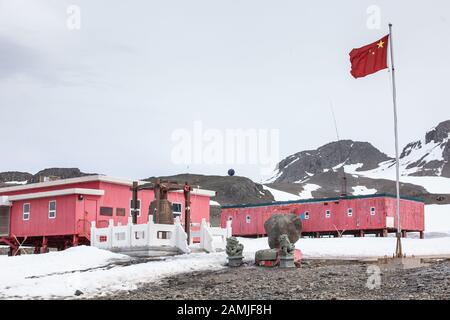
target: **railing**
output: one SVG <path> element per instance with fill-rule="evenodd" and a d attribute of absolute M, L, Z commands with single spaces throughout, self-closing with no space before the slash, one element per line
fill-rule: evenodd
<path fill-rule="evenodd" d="M 186 253 L 190 252 L 187 242 L 187 236 L 181 225 L 178 216 L 173 225 L 161 224 L 154 224 L 152 216 L 149 216 L 149 222 L 146 224 L 133 224 L 131 216 L 128 220 L 128 224 L 124 226 L 121 225 L 115 226 L 112 219 L 109 220 L 109 225 L 105 228 L 98 228 L 93 220 L 91 227 L 91 245 L 101 249 L 125 248 L 138 247 L 151 247 L 155 246 L 159 247 L 163 246 L 177 248 L 182 252 Z"/>
<path fill-rule="evenodd" d="M 200 248 L 208 252 L 213 252 L 225 250 L 226 243 L 226 239 L 232 236 L 232 229 L 231 225 L 232 221 L 227 221 L 226 228 L 215 227 L 211 227 L 209 223 L 208 224 L 204 218 L 200 225 L 200 230 L 191 233 L 191 240 L 195 237 L 200 238 Z"/>
<path fill-rule="evenodd" d="M 177 216 L 173 225 L 163 224 L 154 224 L 152 216 L 149 216 L 149 222 L 146 224 L 133 224 L 131 216 L 128 220 L 128 224 L 114 226 L 113 219 L 109 220 L 108 226 L 104 228 L 98 228 L 93 220 L 91 226 L 91 245 L 101 249 L 109 250 L 119 248 L 146 247 L 175 247 L 182 252 L 186 253 L 190 252 L 187 242 L 187 236 Z M 226 243 L 226 239 L 232 235 L 231 221 L 227 221 L 226 228 L 211 227 L 203 218 L 201 223 L 193 226 L 198 230 L 191 230 L 191 245 L 194 238 L 200 239 L 199 244 L 200 248 L 208 252 L 213 252 L 225 250 Z"/>

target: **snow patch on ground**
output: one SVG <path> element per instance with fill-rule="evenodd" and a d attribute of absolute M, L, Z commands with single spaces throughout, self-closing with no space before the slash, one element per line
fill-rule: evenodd
<path fill-rule="evenodd" d="M 211 205 L 209 206 L 221 206 L 220 203 L 216 202 L 218 201 L 210 200 L 209 204 Z"/>
<path fill-rule="evenodd" d="M 375 189 L 369 189 L 365 186 L 356 186 L 351 188 L 353 188 L 353 195 L 357 196 L 360 195 L 369 195 L 374 194 L 378 191 Z"/>
<path fill-rule="evenodd" d="M 421 163 L 428 163 L 432 161 L 444 161 L 443 152 L 443 147 L 448 139 L 443 142 L 437 143 L 431 140 L 427 145 L 423 139 L 413 144 L 407 151 L 407 155 L 400 159 L 400 164 L 402 175 L 406 175 L 411 174 L 418 171 L 419 168 L 415 167 L 408 169 L 406 167 L 411 164 L 413 164 L 420 160 Z"/>
<path fill-rule="evenodd" d="M 74 294 L 77 289 L 84 293 L 81 297 L 85 298 L 94 295 L 110 293 L 119 290 L 128 290 L 135 289 L 141 283 L 159 280 L 163 277 L 185 272 L 204 270 L 213 270 L 222 268 L 226 262 L 225 253 L 196 253 L 171 257 L 162 260 L 124 266 L 119 265 L 106 267 L 103 266 L 115 261 L 126 261 L 132 258 L 91 247 L 80 246 L 60 252 L 49 253 L 40 255 L 31 255 L 12 257 L 0 256 L 0 298 L 17 298 L 21 299 L 42 298 L 46 299 L 57 298 L 75 298 Z M 90 268 L 98 268 L 91 270 L 85 271 Z"/>
<path fill-rule="evenodd" d="M 283 168 L 285 169 L 287 168 L 299 160 L 301 158 L 296 157 L 298 158 L 296 158 L 287 165 Z"/>
<path fill-rule="evenodd" d="M 26 180 L 24 181 L 7 181 L 3 183 L 7 184 L 20 185 L 24 185 L 28 183 L 28 181 Z"/>
<path fill-rule="evenodd" d="M 428 192 L 433 193 L 450 193 L 450 178 L 433 176 L 408 176 L 402 175 L 400 178 L 400 182 L 413 184 L 423 186 Z M 391 161 L 381 163 L 379 167 L 375 169 L 366 171 L 357 171 L 349 165 L 344 168 L 346 173 L 365 177 L 375 179 L 381 179 L 394 180 L 394 182 L 396 178 L 395 171 L 395 166 Z"/>
<path fill-rule="evenodd" d="M 386 238 L 364 237 L 365 238 L 344 237 L 342 238 L 323 238 L 315 239 L 305 238 L 299 239 L 296 243 L 296 248 L 301 250 L 304 258 L 375 258 L 387 256 L 391 256 L 395 252 L 396 242 L 395 237 Z M 443 238 L 425 239 L 402 239 L 402 243 L 404 252 L 409 255 L 422 255 L 426 256 L 439 255 L 450 255 L 450 237 L 441 237 Z M 244 244 L 244 253 L 248 256 L 259 250 L 269 248 L 267 238 L 252 239 L 244 238 L 239 238 L 239 241 Z"/>
<path fill-rule="evenodd" d="M 279 168 L 277 168 L 274 173 L 273 176 L 265 180 L 265 183 L 272 183 L 277 179 L 283 174 L 283 171 L 280 171 Z"/>
<path fill-rule="evenodd" d="M 344 166 L 344 170 L 346 173 L 349 172 L 355 172 L 365 164 L 361 163 L 358 163 L 356 164 L 346 165 Z"/>
<path fill-rule="evenodd" d="M 313 199 L 312 192 L 317 190 L 321 188 L 321 186 L 314 184 L 305 184 L 303 187 L 303 191 L 299 193 L 300 199 Z"/>
<path fill-rule="evenodd" d="M 271 188 L 267 186 L 263 185 L 264 190 L 266 190 L 270 192 L 273 196 L 276 202 L 277 201 L 288 201 L 299 200 L 300 198 L 299 196 L 286 192 Z"/>
<path fill-rule="evenodd" d="M 441 232 L 450 233 L 450 205 L 425 205 L 425 232 Z"/>

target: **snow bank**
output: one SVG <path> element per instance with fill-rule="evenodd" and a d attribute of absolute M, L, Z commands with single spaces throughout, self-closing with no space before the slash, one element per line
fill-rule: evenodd
<path fill-rule="evenodd" d="M 210 205 L 211 206 L 221 206 L 219 202 L 212 200 L 211 199 L 209 203 Z"/>
<path fill-rule="evenodd" d="M 403 172 L 400 178 L 400 182 L 413 184 L 421 186 L 425 188 L 428 192 L 433 193 L 444 193 L 442 194 L 449 193 L 450 195 L 450 178 L 433 176 L 406 176 Z M 348 165 L 344 167 L 346 173 L 354 175 L 361 176 L 374 179 L 379 179 L 396 180 L 395 167 L 392 162 L 387 162 L 381 163 L 379 167 L 375 169 L 367 171 L 357 171 L 355 166 Z"/>
<path fill-rule="evenodd" d="M 52 252 L 45 254 L 38 255 L 32 254 L 24 254 L 19 256 L 11 257 L 4 255 L 0 256 L 0 270 L 3 270 L 0 274 L 0 285 L 16 277 L 23 277 L 40 276 L 55 273 L 75 271 L 98 267 L 116 261 L 130 260 L 128 256 L 118 254 L 88 246 L 79 246 L 58 252 Z"/>
<path fill-rule="evenodd" d="M 301 250 L 305 258 L 374 258 L 387 256 L 391 256 L 395 252 L 396 240 L 394 237 L 386 238 L 364 237 L 366 238 L 342 237 L 344 238 L 326 238 L 312 239 L 306 238 L 298 240 L 295 247 Z M 442 237 L 444 238 L 424 239 L 402 239 L 403 250 L 408 255 L 422 255 L 426 256 L 437 255 L 450 255 L 450 237 Z M 269 248 L 267 238 L 251 239 L 243 238 L 239 238 L 239 241 L 244 244 L 244 252 L 246 256 L 252 256 L 257 250 Z"/>
<path fill-rule="evenodd" d="M 163 277 L 179 273 L 203 270 L 212 270 L 222 268 L 226 262 L 225 253 L 216 253 L 212 254 L 200 253 L 170 257 L 160 261 L 151 261 L 144 263 L 125 266 L 116 265 L 104 266 L 114 261 L 130 260 L 129 257 L 90 247 L 77 247 L 65 251 L 38 255 L 32 255 L 13 257 L 0 257 L 0 270 L 2 270 L 0 281 L 0 298 L 19 298 L 23 299 L 40 298 L 74 298 L 75 291 L 79 290 L 84 293 L 81 297 L 110 293 L 119 290 L 128 290 L 135 289 L 141 283 L 159 280 Z M 92 270 L 85 270 L 89 268 L 97 268 Z"/>
<path fill-rule="evenodd" d="M 271 188 L 267 186 L 263 185 L 263 189 L 269 191 L 273 196 L 276 202 L 277 201 L 286 201 L 299 200 L 300 198 L 299 196 L 286 192 Z"/>
<path fill-rule="evenodd" d="M 425 232 L 441 232 L 450 233 L 450 205 L 425 205 Z"/>
<path fill-rule="evenodd" d="M 314 184 L 305 184 L 303 187 L 303 191 L 299 193 L 300 199 L 313 199 L 312 192 L 317 190 L 321 188 L 321 186 Z"/>
<path fill-rule="evenodd" d="M 375 189 L 369 189 L 365 186 L 356 186 L 351 188 L 353 188 L 353 195 L 357 196 L 360 195 L 369 195 L 374 194 L 378 191 Z"/>
<path fill-rule="evenodd" d="M 24 185 L 28 183 L 28 181 L 26 180 L 24 181 L 7 181 L 3 182 L 6 184 L 19 185 Z"/>

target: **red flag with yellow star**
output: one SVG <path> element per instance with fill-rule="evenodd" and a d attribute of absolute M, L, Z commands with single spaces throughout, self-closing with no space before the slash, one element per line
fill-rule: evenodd
<path fill-rule="evenodd" d="M 350 53 L 350 60 L 352 68 L 351 73 L 354 78 L 360 78 L 377 72 L 384 69 L 388 68 L 387 61 L 388 54 L 387 51 L 388 45 L 389 35 L 387 35 L 379 40 L 373 43 L 357 49 L 353 49 Z"/>

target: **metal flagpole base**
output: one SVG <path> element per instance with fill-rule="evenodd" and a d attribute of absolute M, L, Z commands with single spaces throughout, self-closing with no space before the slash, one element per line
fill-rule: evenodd
<path fill-rule="evenodd" d="M 397 258 L 402 258 L 403 256 L 401 240 L 401 233 L 397 233 L 397 239 L 396 250 L 396 254 L 395 254 Z"/>
<path fill-rule="evenodd" d="M 396 257 L 390 258 L 386 257 L 384 258 L 378 259 L 378 265 L 383 272 L 387 271 L 412 269 L 422 267 L 428 265 L 422 261 L 422 258 L 418 257 L 410 256 L 412 257 Z"/>

